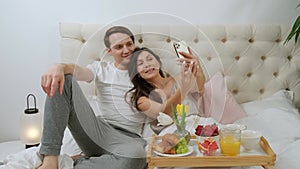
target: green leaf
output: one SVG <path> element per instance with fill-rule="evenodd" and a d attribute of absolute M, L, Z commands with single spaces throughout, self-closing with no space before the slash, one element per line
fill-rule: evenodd
<path fill-rule="evenodd" d="M 291 31 L 287 37 L 284 43 L 284 45 L 291 40 L 291 38 L 295 36 L 295 43 L 297 42 L 299 35 L 300 31 L 299 27 L 300 29 L 300 16 L 298 16 L 298 17 L 295 21 L 294 23 Z"/>
<path fill-rule="evenodd" d="M 293 32 L 297 30 L 300 24 L 300 16 L 298 16 L 298 17 L 294 23 L 292 30 Z"/>
<path fill-rule="evenodd" d="M 185 122 L 185 118 L 186 114 L 185 109 L 185 105 L 183 105 L 182 108 L 182 114 L 181 118 L 182 116 L 181 121 L 181 125 L 182 127 Z"/>
<path fill-rule="evenodd" d="M 300 26 L 299 26 L 295 34 L 295 43 L 297 43 L 299 37 L 300 31 Z"/>
<path fill-rule="evenodd" d="M 171 104 L 171 109 L 173 114 L 173 118 L 174 118 L 176 124 L 179 125 L 178 117 L 177 116 L 177 112 L 176 112 L 174 107 L 172 103 Z"/>

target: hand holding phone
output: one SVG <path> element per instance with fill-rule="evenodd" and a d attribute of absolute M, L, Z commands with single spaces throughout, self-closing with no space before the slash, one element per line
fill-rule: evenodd
<path fill-rule="evenodd" d="M 178 42 L 174 42 L 173 45 L 177 55 L 179 58 L 184 58 L 184 56 L 183 56 L 178 52 L 184 52 L 189 53 L 188 47 L 185 41 L 180 41 Z"/>

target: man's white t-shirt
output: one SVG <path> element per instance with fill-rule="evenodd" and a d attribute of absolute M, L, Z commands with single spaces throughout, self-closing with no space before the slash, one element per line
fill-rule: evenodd
<path fill-rule="evenodd" d="M 96 61 L 86 67 L 94 73 L 94 77 L 97 93 L 98 101 L 98 105 L 96 107 L 100 117 L 102 118 L 112 125 L 120 127 L 136 134 L 141 135 L 142 129 L 143 124 L 146 118 L 146 115 L 140 112 L 132 110 L 127 102 L 125 102 L 125 94 L 132 86 L 127 70 L 121 70 L 116 68 L 113 62 L 106 62 Z"/>

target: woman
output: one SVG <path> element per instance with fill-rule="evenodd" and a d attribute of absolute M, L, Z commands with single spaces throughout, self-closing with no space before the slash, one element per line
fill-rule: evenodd
<path fill-rule="evenodd" d="M 157 118 L 160 111 L 172 117 L 171 104 L 175 105 L 184 103 L 188 105 L 190 114 L 194 113 L 198 114 L 202 112 L 199 106 L 195 100 L 195 95 L 198 99 L 203 93 L 205 78 L 203 72 L 199 65 L 198 60 L 191 54 L 180 52 L 186 58 L 180 58 L 179 61 L 181 64 L 181 71 L 176 77 L 166 76 L 165 75 L 161 68 L 162 63 L 159 57 L 148 48 L 136 48 L 132 55 L 128 68 L 128 72 L 131 80 L 134 86 L 126 94 L 126 98 L 130 97 L 129 102 L 132 107 L 144 113 L 149 117 L 155 119 Z"/>

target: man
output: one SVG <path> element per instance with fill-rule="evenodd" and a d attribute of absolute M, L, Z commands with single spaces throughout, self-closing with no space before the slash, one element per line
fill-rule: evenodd
<path fill-rule="evenodd" d="M 130 81 L 127 70 L 127 65 L 130 59 L 130 56 L 135 48 L 134 37 L 131 31 L 124 27 L 118 26 L 108 29 L 105 35 L 104 42 L 107 48 L 107 53 L 115 59 L 111 62 L 101 62 L 97 61 L 85 67 L 80 67 L 73 64 L 58 64 L 54 65 L 46 72 L 42 75 L 41 85 L 43 89 L 48 96 L 46 100 L 45 109 L 43 135 L 41 143 L 40 153 L 43 157 L 43 164 L 37 169 L 58 169 L 58 157 L 60 151 L 64 130 L 68 126 L 75 140 L 83 152 L 85 156 L 76 160 L 74 169 L 93 169 L 97 168 L 110 169 L 130 168 L 131 169 L 141 169 L 146 167 L 145 148 L 146 143 L 141 136 L 142 122 L 145 118 L 144 114 L 132 111 L 124 99 L 125 93 L 129 88 Z M 75 80 L 90 82 L 94 80 L 96 84 L 99 94 L 99 106 L 104 115 L 100 117 L 95 117 L 94 113 Z"/>

